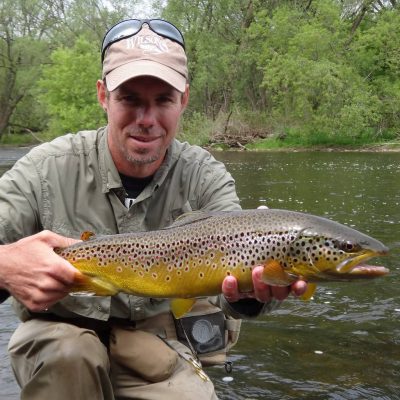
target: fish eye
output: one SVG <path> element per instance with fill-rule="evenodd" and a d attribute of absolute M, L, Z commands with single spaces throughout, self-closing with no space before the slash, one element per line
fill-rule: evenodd
<path fill-rule="evenodd" d="M 355 243 L 353 243 L 349 241 L 336 241 L 334 246 L 343 251 L 347 253 L 351 253 L 360 251 L 362 249 L 361 246 Z"/>

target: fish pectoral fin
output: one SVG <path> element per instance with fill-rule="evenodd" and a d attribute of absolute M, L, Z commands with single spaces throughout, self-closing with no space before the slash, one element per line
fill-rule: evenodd
<path fill-rule="evenodd" d="M 270 260 L 265 264 L 262 276 L 262 280 L 266 283 L 270 285 L 282 286 L 286 286 L 293 282 L 294 280 L 292 276 L 286 272 L 279 262 L 275 260 Z"/>
<path fill-rule="evenodd" d="M 301 301 L 302 300 L 306 300 L 306 301 L 311 299 L 316 290 L 317 286 L 315 283 L 309 283 L 308 281 L 307 286 L 307 288 L 304 294 L 300 296 Z"/>
<path fill-rule="evenodd" d="M 175 318 L 178 319 L 180 318 L 188 312 L 190 311 L 196 301 L 197 300 L 195 298 L 187 299 L 176 298 L 178 299 L 172 299 L 170 302 L 171 310 Z"/>
<path fill-rule="evenodd" d="M 92 295 L 101 296 L 111 296 L 117 294 L 119 291 L 119 289 L 109 281 L 104 279 L 97 276 L 91 276 L 88 274 L 80 273 L 75 276 L 75 283 L 70 293 L 79 293 L 79 295 L 83 295 L 83 293 L 88 296 L 94 296 Z"/>

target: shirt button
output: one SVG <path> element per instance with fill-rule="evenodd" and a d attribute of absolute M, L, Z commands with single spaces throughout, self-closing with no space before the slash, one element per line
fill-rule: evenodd
<path fill-rule="evenodd" d="M 98 311 L 101 311 L 102 310 L 101 306 L 97 306 Z"/>

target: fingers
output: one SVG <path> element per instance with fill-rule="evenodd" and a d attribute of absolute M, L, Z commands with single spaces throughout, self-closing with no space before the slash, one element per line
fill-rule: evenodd
<path fill-rule="evenodd" d="M 67 247 L 80 241 L 72 238 L 62 236 L 53 232 L 45 230 L 34 236 L 35 236 L 47 245 L 49 252 L 43 255 L 44 261 L 48 266 L 47 273 L 54 279 L 68 286 L 72 285 L 75 280 L 76 275 L 79 273 L 70 263 L 53 252 L 54 248 L 62 248 Z"/>
<path fill-rule="evenodd" d="M 0 286 L 5 288 L 16 298 L 33 311 L 39 311 L 46 308 L 65 297 L 79 272 L 67 261 L 54 252 L 54 247 L 65 247 L 77 242 L 77 240 L 61 236 L 49 231 L 44 231 L 34 235 L 30 236 L 8 245 L 1 246 L 0 269 Z"/>
<path fill-rule="evenodd" d="M 274 299 L 281 301 L 285 300 L 291 293 L 296 296 L 300 296 L 306 292 L 307 284 L 304 280 L 299 280 L 288 286 L 273 286 L 265 283 L 262 278 L 264 266 L 256 266 L 252 271 L 253 286 L 254 290 L 253 292 L 241 293 L 239 292 L 237 279 L 233 276 L 229 276 L 224 279 L 222 287 L 222 291 L 228 302 L 235 302 L 243 298 L 255 298 L 260 302 L 267 303 Z"/>
<path fill-rule="evenodd" d="M 253 283 L 254 291 L 250 292 L 239 292 L 238 283 L 237 279 L 233 276 L 227 276 L 224 280 L 222 286 L 222 292 L 228 302 L 235 302 L 241 299 L 246 298 L 255 298 L 261 302 L 268 302 L 272 298 L 273 294 L 270 286 L 264 283 L 261 278 L 263 269 L 262 265 L 253 269 L 252 274 Z"/>
<path fill-rule="evenodd" d="M 43 291 L 35 290 L 30 292 L 25 296 L 22 294 L 18 297 L 21 302 L 31 311 L 36 312 L 40 312 L 46 310 L 54 304 L 59 301 L 67 295 L 67 292 L 61 291 L 53 291 L 49 290 Z"/>
<path fill-rule="evenodd" d="M 47 243 L 52 247 L 55 248 L 59 247 L 62 248 L 70 246 L 78 242 L 80 242 L 80 240 L 75 239 L 63 236 L 60 235 L 48 230 L 44 230 L 37 234 L 38 238 L 40 238 Z"/>
<path fill-rule="evenodd" d="M 304 294 L 306 292 L 307 288 L 307 282 L 302 280 L 300 280 L 295 282 L 291 285 L 291 289 L 292 293 L 296 296 L 300 296 Z"/>
<path fill-rule="evenodd" d="M 270 300 L 273 295 L 271 288 L 271 286 L 263 282 L 262 277 L 263 270 L 263 266 L 258 266 L 253 269 L 252 273 L 252 277 L 254 290 L 254 297 L 259 301 L 264 303 L 270 301 Z"/>
<path fill-rule="evenodd" d="M 236 278 L 232 276 L 227 276 L 224 280 L 222 284 L 222 290 L 223 294 L 228 302 L 235 302 L 239 300 L 240 298 L 240 294 L 238 288 L 238 284 Z"/>

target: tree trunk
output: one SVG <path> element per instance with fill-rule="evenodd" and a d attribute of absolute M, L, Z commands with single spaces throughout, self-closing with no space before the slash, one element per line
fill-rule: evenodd
<path fill-rule="evenodd" d="M 0 93 L 0 138 L 3 136 L 9 124 L 10 119 L 18 103 L 23 97 L 23 95 L 14 93 L 17 75 L 17 66 L 19 59 L 15 62 L 12 56 L 12 40 L 7 30 L 3 38 L 6 50 L 2 55 L 3 61 L 1 67 L 5 69 L 4 79 L 4 83 Z"/>
<path fill-rule="evenodd" d="M 347 44 L 347 46 L 351 43 L 354 37 L 356 31 L 358 27 L 359 27 L 367 12 L 371 6 L 374 0 L 368 0 L 364 2 L 363 3 L 360 8 L 358 13 L 357 13 L 352 25 L 349 39 L 346 44 Z"/>

